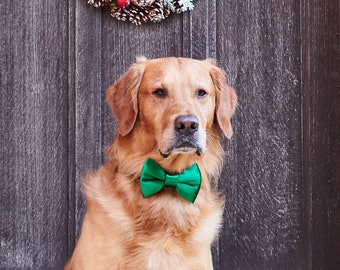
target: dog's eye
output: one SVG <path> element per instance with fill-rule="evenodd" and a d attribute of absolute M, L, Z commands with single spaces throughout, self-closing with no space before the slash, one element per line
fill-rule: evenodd
<path fill-rule="evenodd" d="M 161 88 L 157 89 L 152 93 L 157 97 L 162 98 L 163 98 L 167 96 L 167 91 Z"/>
<path fill-rule="evenodd" d="M 208 95 L 208 94 L 205 90 L 201 89 L 200 89 L 196 91 L 196 95 L 199 97 L 204 97 Z"/>

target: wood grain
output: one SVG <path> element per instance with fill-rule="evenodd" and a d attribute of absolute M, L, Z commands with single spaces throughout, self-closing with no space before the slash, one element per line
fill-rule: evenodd
<path fill-rule="evenodd" d="M 226 195 L 225 226 L 220 238 L 220 247 L 221 269 L 301 269 L 301 254 L 299 249 L 301 234 L 301 139 L 300 80 L 299 69 L 300 65 L 298 35 L 299 37 L 299 7 L 296 1 L 276 3 L 265 1 L 219 1 L 217 5 L 217 32 L 221 35 L 217 42 L 217 59 L 227 71 L 230 84 L 236 88 L 239 98 L 239 106 L 233 121 L 235 134 L 231 141 L 225 144 L 229 152 L 221 182 Z"/>
<path fill-rule="evenodd" d="M 340 120 L 340 96 L 339 92 L 340 80 L 339 68 L 340 60 L 340 46 L 339 39 L 340 23 L 339 12 L 340 6 L 339 1 L 314 1 L 304 0 L 301 7 L 302 53 L 303 131 L 303 201 L 304 205 L 303 218 L 303 269 L 337 269 L 340 264 L 340 213 L 339 209 L 340 201 L 340 130 L 339 126 Z"/>
<path fill-rule="evenodd" d="M 67 236 L 68 204 L 67 200 L 68 184 L 67 160 L 68 150 L 66 145 L 68 132 L 67 117 L 67 68 L 68 63 L 67 8 L 66 2 L 44 1 L 35 1 L 35 4 L 27 4 L 24 9 L 19 1 L 1 1 L 0 7 L 1 47 L 0 57 L 1 83 L 1 145 L 0 218 L 1 238 L 0 269 L 38 269 L 61 268 L 67 256 Z"/>

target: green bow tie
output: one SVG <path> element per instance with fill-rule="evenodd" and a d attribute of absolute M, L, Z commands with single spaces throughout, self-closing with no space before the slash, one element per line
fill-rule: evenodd
<path fill-rule="evenodd" d="M 144 163 L 140 179 L 140 183 L 143 196 L 146 198 L 153 195 L 157 193 L 163 189 L 163 187 L 171 187 L 175 189 L 180 196 L 192 203 L 194 202 L 196 198 L 200 188 L 201 180 L 201 174 L 197 164 L 193 165 L 179 174 L 167 174 L 163 168 L 154 161 L 148 158 Z"/>

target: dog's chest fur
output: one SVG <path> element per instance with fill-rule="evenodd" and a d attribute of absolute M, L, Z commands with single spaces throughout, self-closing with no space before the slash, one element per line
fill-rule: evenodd
<path fill-rule="evenodd" d="M 102 167 L 99 171 L 89 177 L 85 183 L 85 192 L 88 202 L 88 211 L 84 222 L 96 226 L 96 230 L 102 232 L 100 239 L 102 246 L 106 246 L 106 256 L 112 257 L 113 265 L 122 265 L 120 269 L 210 269 L 204 263 L 209 260 L 198 260 L 210 253 L 210 245 L 217 233 L 221 223 L 222 206 L 216 195 L 203 188 L 194 205 L 182 199 L 172 190 L 167 189 L 156 195 L 145 199 L 139 191 L 127 198 L 127 190 L 138 190 L 135 182 L 123 175 L 117 174 L 113 177 L 106 168 Z M 200 198 L 211 197 L 203 203 Z M 96 220 L 106 221 L 96 225 Z M 91 209 L 96 209 L 96 213 L 92 213 Z M 207 251 L 202 255 L 202 250 Z M 182 264 L 187 261 L 187 266 Z M 98 214 L 104 217 L 98 218 Z"/>

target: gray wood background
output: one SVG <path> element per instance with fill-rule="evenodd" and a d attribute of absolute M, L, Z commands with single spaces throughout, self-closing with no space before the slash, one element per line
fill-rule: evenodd
<path fill-rule="evenodd" d="M 339 153 L 340 149 L 339 38 L 339 0 L 248 0 L 236 1 L 198 0 L 192 13 L 173 15 L 161 23 L 136 26 L 114 20 L 104 11 L 87 6 L 82 0 L 37 0 L 33 1 L 1 0 L 0 5 L 0 87 L 1 91 L 0 172 L 0 269 L 61 269 L 73 250 L 80 228 L 85 205 L 81 195 L 79 179 L 90 168 L 96 168 L 106 160 L 102 149 L 112 141 L 117 124 L 104 101 L 105 91 L 128 67 L 138 54 L 151 58 L 169 56 L 183 56 L 201 59 L 215 57 L 220 67 L 227 71 L 230 84 L 236 88 L 239 98 L 239 107 L 233 120 L 235 134 L 231 141 L 224 141 L 228 154 L 219 188 L 226 194 L 225 220 L 224 227 L 213 249 L 215 269 L 221 270 L 340 269 L 340 196 Z"/>

